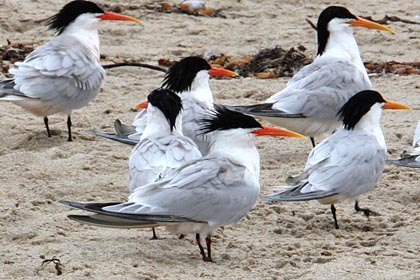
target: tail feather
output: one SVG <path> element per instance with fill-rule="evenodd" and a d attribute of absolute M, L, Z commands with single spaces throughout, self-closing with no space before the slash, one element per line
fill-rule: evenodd
<path fill-rule="evenodd" d="M 388 160 L 385 162 L 400 166 L 407 167 L 416 168 L 420 168 L 420 156 L 412 156 L 410 157 L 403 158 L 396 160 Z"/>
<path fill-rule="evenodd" d="M 99 214 L 106 216 L 110 216 L 139 222 L 158 223 L 176 223 L 183 222 L 204 223 L 204 222 L 191 219 L 183 217 L 171 215 L 152 214 L 130 213 L 118 212 L 114 212 L 103 210 L 103 208 L 112 206 L 116 207 L 122 203 L 85 203 L 66 201 L 59 201 L 60 203 L 76 208 Z M 124 207 L 130 205 L 130 203 L 124 203 Z"/>
<path fill-rule="evenodd" d="M 332 196 L 337 195 L 337 193 L 333 191 L 319 191 L 303 193 L 301 192 L 302 188 L 306 186 L 309 183 L 305 183 L 305 184 L 300 185 L 297 187 L 293 187 L 283 192 L 269 195 L 267 196 L 262 197 L 261 199 L 265 201 L 299 201 L 316 200 Z"/>
<path fill-rule="evenodd" d="M 14 79 L 5 79 L 7 80 L 0 81 L 0 98 L 3 98 L 7 96 L 7 95 L 11 95 L 16 96 L 25 97 L 25 95 L 19 91 L 14 88 L 15 86 L 15 84 Z"/>
<path fill-rule="evenodd" d="M 117 119 L 114 122 L 114 128 L 117 135 L 122 136 L 128 136 L 134 133 L 136 133 L 136 129 L 134 126 L 125 124 L 121 120 Z"/>
<path fill-rule="evenodd" d="M 122 143 L 127 144 L 133 146 L 134 146 L 140 141 L 132 139 L 128 138 L 128 136 L 124 135 L 119 135 L 114 133 L 110 133 L 101 131 L 93 130 L 88 130 L 87 132 L 94 135 L 99 136 L 112 140 Z"/>
<path fill-rule="evenodd" d="M 272 108 L 273 104 L 274 103 L 264 103 L 260 104 L 244 106 L 224 106 L 230 110 L 250 115 L 263 117 L 294 118 L 302 118 L 306 117 L 301 114 L 291 114 L 283 111 L 277 110 Z"/>
<path fill-rule="evenodd" d="M 99 214 L 94 214 L 92 215 L 68 215 L 69 219 L 82 223 L 101 227 L 114 228 L 147 228 L 159 226 L 159 224 L 151 222 L 146 222 L 127 219 Z"/>

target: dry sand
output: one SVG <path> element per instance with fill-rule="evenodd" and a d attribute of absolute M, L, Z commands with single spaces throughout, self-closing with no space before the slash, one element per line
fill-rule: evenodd
<path fill-rule="evenodd" d="M 0 196 L 0 279 L 35 279 L 56 277 L 53 263 L 38 271 L 44 258 L 58 257 L 64 265 L 62 279 L 378 279 L 420 279 L 420 207 L 419 170 L 386 166 L 384 176 L 373 191 L 361 197 L 360 203 L 382 214 L 367 221 L 363 215 L 355 213 L 350 202 L 337 205 L 340 230 L 334 230 L 329 208 L 316 202 L 270 204 L 259 201 L 248 216 L 235 226 L 227 226 L 214 236 L 214 263 L 203 263 L 192 238 L 182 240 L 159 229 L 160 241 L 150 241 L 150 230 L 129 230 L 105 229 L 81 225 L 67 219 L 66 215 L 80 212 L 56 203 L 63 198 L 82 201 L 121 201 L 126 199 L 128 175 L 127 161 L 131 147 L 87 135 L 86 130 L 93 128 L 111 130 L 115 117 L 130 122 L 134 116 L 128 109 L 161 83 L 162 73 L 136 68 L 118 68 L 110 71 L 98 97 L 86 107 L 73 113 L 75 142 L 66 142 L 67 132 L 64 116 L 52 116 L 49 121 L 55 136 L 47 139 L 42 119 L 31 115 L 13 104 L 2 103 L 0 115 L 0 188 L 7 192 Z M 144 20 L 143 26 L 122 22 L 101 22 L 101 52 L 111 58 L 136 58 L 154 65 L 159 58 L 177 59 L 209 50 L 240 56 L 278 45 L 287 48 L 304 44 L 308 49 L 308 55 L 313 56 L 316 50 L 315 33 L 304 20 L 308 17 L 314 20 L 331 1 L 236 1 L 208 0 L 207 6 L 222 9 L 227 18 L 196 17 L 178 14 L 168 14 L 139 10 L 124 12 Z M 391 157 L 396 157 L 409 146 L 419 115 L 419 76 L 386 75 L 372 79 L 374 87 L 390 99 L 413 105 L 413 111 L 388 111 L 383 114 L 382 122 Z M 44 25 L 20 19 L 38 20 L 54 14 L 66 1 L 44 0 L 23 1 L 3 0 L 0 4 L 0 32 L 1 44 L 11 41 L 46 41 L 51 35 Z M 392 23 L 397 35 L 358 28 L 355 33 L 364 59 L 378 61 L 418 61 L 420 45 L 419 25 Z M 272 193 L 271 186 L 283 185 L 286 177 L 302 170 L 310 149 L 309 141 L 271 138 L 258 140 L 262 159 L 261 194 Z M 267 80 L 240 78 L 232 80 L 212 80 L 211 84 L 217 101 L 226 104 L 248 104 L 265 99 L 285 86 L 287 78 Z M 359 15 L 381 18 L 386 14 L 418 21 L 420 6 L 416 1 L 377 1 L 353 0 L 337 2 Z M 124 3 L 140 4 L 145 2 L 132 0 Z"/>

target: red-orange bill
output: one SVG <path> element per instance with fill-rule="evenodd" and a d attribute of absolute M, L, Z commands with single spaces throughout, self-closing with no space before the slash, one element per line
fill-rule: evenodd
<path fill-rule="evenodd" d="M 209 73 L 211 77 L 216 77 L 225 76 L 236 77 L 240 75 L 238 73 L 225 69 L 216 67 L 212 67 Z"/>
<path fill-rule="evenodd" d="M 104 12 L 103 16 L 102 14 L 96 17 L 102 20 L 115 20 L 130 21 L 138 23 L 141 23 L 141 20 L 129 16 L 123 15 L 116 13 L 108 12 Z"/>
<path fill-rule="evenodd" d="M 287 137 L 302 138 L 306 138 L 305 136 L 300 134 L 286 129 L 263 125 L 264 126 L 260 129 L 259 129 L 252 131 L 252 133 L 258 136 L 282 136 Z"/>
<path fill-rule="evenodd" d="M 148 101 L 144 101 L 144 102 L 139 103 L 134 106 L 133 109 L 137 110 L 146 109 L 148 106 Z"/>

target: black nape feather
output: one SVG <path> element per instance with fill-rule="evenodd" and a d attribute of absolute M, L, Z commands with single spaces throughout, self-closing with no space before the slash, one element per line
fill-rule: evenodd
<path fill-rule="evenodd" d="M 339 111 L 337 115 L 343 122 L 344 128 L 348 130 L 352 130 L 363 116 L 367 113 L 374 104 L 379 103 L 386 103 L 385 99 L 381 95 L 381 94 L 376 91 L 370 90 L 366 90 L 358 93 L 349 99 L 343 106 Z"/>
<path fill-rule="evenodd" d="M 104 13 L 104 10 L 94 3 L 89 1 L 79 0 L 75 0 L 65 5 L 57 14 L 53 16 L 48 19 L 48 25 L 50 30 L 57 30 L 58 35 L 62 33 L 66 27 L 70 24 L 80 15 L 86 13 Z"/>
<path fill-rule="evenodd" d="M 246 129 L 249 128 L 262 128 L 262 125 L 252 117 L 238 112 L 232 111 L 221 105 L 214 105 L 214 110 L 210 112 L 208 117 L 201 120 L 202 124 L 201 129 L 202 133 L 207 133 L 218 130 L 224 130 L 242 128 Z"/>
<path fill-rule="evenodd" d="M 152 91 L 148 96 L 148 102 L 152 105 L 158 108 L 164 114 L 170 125 L 171 132 L 175 126 L 176 119 L 182 109 L 182 102 L 180 97 L 171 90 L 167 89 L 160 88 Z"/>
<path fill-rule="evenodd" d="M 193 81 L 199 71 L 205 70 L 209 70 L 212 68 L 207 61 L 200 57 L 196 56 L 191 56 L 183 59 L 171 66 L 166 75 L 162 84 L 162 87 L 170 89 L 176 92 L 180 92 L 190 90 Z"/>
<path fill-rule="evenodd" d="M 326 47 L 327 43 L 329 37 L 328 24 L 331 20 L 335 18 L 348 19 L 357 19 L 355 15 L 351 14 L 349 10 L 344 7 L 338 6 L 330 6 L 322 11 L 318 19 L 317 27 L 318 45 L 318 50 L 317 54 L 322 55 Z"/>

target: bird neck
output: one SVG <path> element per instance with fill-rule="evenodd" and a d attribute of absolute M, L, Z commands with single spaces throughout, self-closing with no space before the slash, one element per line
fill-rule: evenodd
<path fill-rule="evenodd" d="M 245 130 L 239 132 L 239 128 L 234 130 L 227 130 L 211 132 L 209 136 L 210 142 L 210 146 L 208 154 L 210 156 L 216 156 L 226 158 L 244 166 L 254 174 L 258 181 L 260 173 L 260 156 L 255 144 L 255 137 Z"/>
<path fill-rule="evenodd" d="M 79 16 L 76 20 L 67 26 L 64 30 L 59 36 L 71 36 L 76 38 L 82 44 L 87 47 L 87 48 L 97 59 L 99 62 L 100 54 L 100 50 L 99 48 L 100 44 L 98 31 L 97 27 L 99 20 L 98 18 L 92 16 L 87 14 L 88 15 L 83 15 Z"/>
<path fill-rule="evenodd" d="M 338 59 L 353 63 L 358 69 L 368 77 L 365 67 L 361 58 L 359 49 L 356 41 L 354 37 L 352 27 L 343 25 L 341 26 L 337 26 L 337 28 L 332 28 L 329 30 L 329 34 L 325 48 L 317 57 L 317 59 L 327 59 L 331 58 Z"/>
<path fill-rule="evenodd" d="M 141 137 L 141 140 L 147 138 L 155 138 L 170 135 L 172 134 L 177 135 L 182 135 L 182 117 L 180 117 L 181 114 L 178 115 L 175 122 L 175 126 L 171 131 L 170 125 L 164 114 L 158 109 L 150 105 L 147 110 L 147 124 Z"/>
<path fill-rule="evenodd" d="M 380 104 L 376 104 L 371 107 L 371 108 L 359 121 L 356 125 L 355 124 L 354 130 L 363 130 L 364 132 L 365 133 L 373 135 L 377 140 L 381 148 L 385 149 L 386 151 L 386 143 L 381 127 L 380 123 L 382 111 Z"/>

